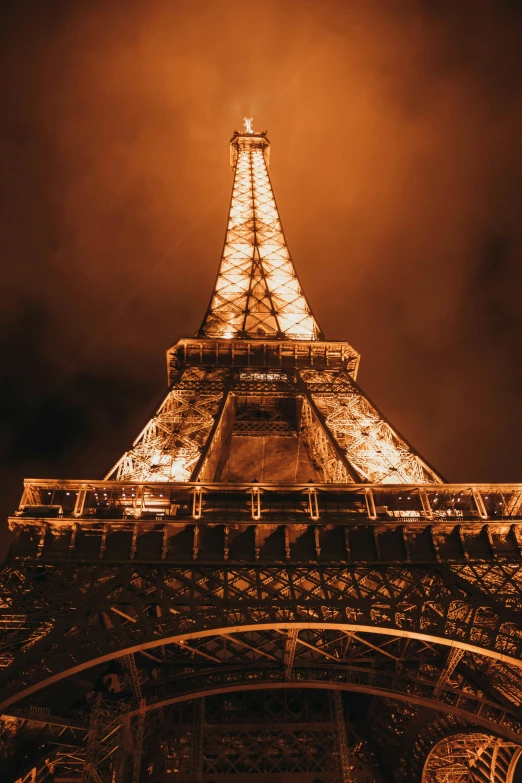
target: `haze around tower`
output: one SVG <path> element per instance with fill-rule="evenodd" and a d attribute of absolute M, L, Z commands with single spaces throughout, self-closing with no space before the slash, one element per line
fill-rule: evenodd
<path fill-rule="evenodd" d="M 1 12 L 4 110 L 2 124 L 4 270 L 2 304 L 2 432 L 6 511 L 15 507 L 23 475 L 102 475 L 117 457 L 120 445 L 143 425 L 143 410 L 157 404 L 164 379 L 163 351 L 178 337 L 199 326 L 215 276 L 231 185 L 227 141 L 245 117 L 255 117 L 255 128 L 268 127 L 273 154 L 272 176 L 291 253 L 304 288 L 328 338 L 348 339 L 362 353 L 361 382 L 395 423 L 452 480 L 518 480 L 522 464 L 518 455 L 521 334 L 521 209 L 518 197 L 522 173 L 521 30 L 519 5 L 506 2 L 440 3 L 432 9 L 410 2 L 377 6 L 359 2 L 265 2 L 263 11 L 229 2 L 43 4 L 6 4 Z"/>

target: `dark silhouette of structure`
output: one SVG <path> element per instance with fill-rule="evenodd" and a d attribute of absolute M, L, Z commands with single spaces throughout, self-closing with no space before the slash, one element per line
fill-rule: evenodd
<path fill-rule="evenodd" d="M 248 122 L 230 141 L 234 181 L 227 233 L 217 280 L 203 324 L 195 337 L 181 339 L 167 354 L 169 390 L 158 411 L 104 481 L 27 480 L 19 509 L 9 520 L 13 543 L 3 571 L 0 613 L 1 641 L 2 780 L 41 783 L 170 783 L 261 783 L 389 783 L 395 781 L 510 783 L 522 748 L 522 620 L 521 607 L 522 485 L 455 485 L 445 482 L 368 400 L 356 381 L 359 355 L 348 343 L 325 340 L 300 286 L 285 240 L 268 174 L 269 140 Z"/>

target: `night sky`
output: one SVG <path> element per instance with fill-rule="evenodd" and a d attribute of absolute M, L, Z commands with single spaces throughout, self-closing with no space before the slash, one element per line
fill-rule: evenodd
<path fill-rule="evenodd" d="M 203 318 L 220 259 L 231 187 L 228 142 L 246 114 L 272 141 L 271 176 L 292 256 L 307 296 L 327 338 L 348 340 L 362 355 L 359 382 L 386 415 L 437 469 L 452 481 L 521 481 L 522 473 L 520 396 L 522 389 L 522 2 L 422 2 L 391 0 L 267 0 L 257 3 L 160 0 L 95 2 L 6 0 L 0 10 L 2 295 L 0 308 L 2 364 L 1 403 L 2 517 L 15 508 L 25 477 L 101 478 L 132 441 L 165 393 L 165 351 L 178 337 L 193 334 Z"/>

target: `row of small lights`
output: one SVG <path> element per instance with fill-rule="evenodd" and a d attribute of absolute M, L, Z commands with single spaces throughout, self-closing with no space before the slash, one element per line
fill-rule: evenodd
<path fill-rule="evenodd" d="M 439 493 L 437 491 L 435 499 L 434 498 L 433 502 L 437 502 Z M 458 497 L 457 502 L 459 502 L 462 496 L 462 492 Z M 95 497 L 98 498 L 99 496 L 97 492 L 95 492 Z M 107 498 L 107 494 L 108 493 L 104 492 L 104 498 Z M 485 499 L 489 499 L 489 495 L 485 495 Z M 69 495 L 71 494 L 68 490 L 65 495 Z M 122 493 L 123 498 L 126 498 L 126 494 Z M 53 493 L 50 491 L 48 491 L 48 495 L 51 495 Z M 163 497 L 163 493 L 160 493 L 159 497 Z M 402 496 L 399 496 L 398 500 L 402 500 Z M 409 496 L 405 499 L 409 500 L 412 498 Z M 499 501 L 499 505 L 503 505 L 503 503 Z M 133 492 L 132 496 L 134 499 L 135 495 Z M 453 500 L 457 496 L 453 495 Z M 76 491 L 75 495 L 79 494 Z"/>
<path fill-rule="evenodd" d="M 93 493 L 97 499 L 99 496 L 97 492 Z M 68 496 L 72 493 L 68 490 L 66 493 L 67 497 Z M 47 495 L 51 495 L 53 493 L 50 491 L 48 491 Z M 108 493 L 104 492 L 104 497 L 107 498 L 107 494 Z M 159 493 L 159 497 L 163 497 L 163 493 Z M 122 495 L 124 497 L 126 497 L 125 491 Z M 73 494 L 77 495 L 79 491 L 77 491 Z M 132 493 L 132 497 L 136 497 L 134 493 Z M 149 495 L 150 497 L 150 492 Z"/>

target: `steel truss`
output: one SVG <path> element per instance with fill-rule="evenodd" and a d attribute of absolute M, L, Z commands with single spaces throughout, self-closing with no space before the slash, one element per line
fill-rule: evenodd
<path fill-rule="evenodd" d="M 214 477 L 202 471 L 204 458 L 213 448 L 222 449 L 227 434 L 218 430 L 219 423 L 227 427 L 223 414 L 229 394 L 248 398 L 263 394 L 265 401 L 276 400 L 285 393 L 302 404 L 300 434 L 325 483 L 351 483 L 432 484 L 442 481 L 437 474 L 390 425 L 369 401 L 347 371 L 313 370 L 295 370 L 277 374 L 276 369 L 251 372 L 220 368 L 189 367 L 184 370 L 156 413 L 135 441 L 132 449 L 126 452 L 106 477 L 122 481 L 185 481 Z M 232 427 L 235 414 L 230 412 L 228 427 Z"/>
<path fill-rule="evenodd" d="M 450 736 L 439 741 L 431 750 L 426 760 L 423 779 L 423 783 L 452 783 L 457 780 L 472 783 L 504 783 L 512 779 L 513 772 L 522 751 L 520 746 L 505 741 L 495 736 L 481 733 L 469 732 Z"/>
<path fill-rule="evenodd" d="M 269 144 L 265 134 L 252 133 L 250 120 L 246 132 L 232 138 L 233 191 L 224 250 L 211 303 L 197 337 L 181 339 L 167 354 L 169 390 L 157 412 L 103 481 L 27 480 L 19 508 L 9 521 L 14 541 L 2 575 L 0 603 L 0 732 L 10 783 L 140 783 L 164 772 L 182 783 L 232 783 L 235 775 L 273 775 L 268 783 L 296 774 L 303 783 L 391 783 L 407 783 L 510 783 L 522 744 L 522 485 L 449 485 L 388 422 L 355 382 L 360 357 L 347 342 L 325 342 L 300 286 L 286 244 L 268 173 Z M 238 483 L 223 482 L 230 454 L 247 454 L 255 471 L 266 442 L 271 446 L 266 483 L 245 475 Z M 262 692 L 265 700 L 259 726 L 247 721 L 250 701 Z M 306 469 L 311 479 L 289 485 L 280 475 L 302 476 Z M 324 714 L 311 719 L 313 699 L 323 700 Z M 243 704 L 231 723 L 226 704 Z M 367 716 L 361 723 L 353 703 Z"/>
<path fill-rule="evenodd" d="M 254 134 L 250 136 L 238 135 L 232 141 L 234 181 L 227 232 L 221 263 L 212 299 L 200 331 L 201 336 L 220 338 L 277 336 L 298 340 L 320 339 L 320 331 L 302 291 L 287 248 L 268 173 L 267 160 L 269 143 L 264 135 Z"/>
<path fill-rule="evenodd" d="M 86 565 L 82 564 L 42 565 L 15 565 L 6 572 L 4 599 L 9 615 L 33 614 L 46 628 L 52 622 L 52 629 L 30 644 L 26 627 L 11 628 L 4 643 L 16 658 L 3 671 L 5 706 L 49 682 L 102 661 L 177 640 L 182 642 L 223 631 L 312 626 L 408 637 L 459 647 L 495 660 L 504 680 L 508 674 L 512 691 L 519 693 L 518 668 L 522 650 L 522 636 L 514 593 L 522 574 L 521 566 L 490 564 L 488 594 L 477 588 L 477 572 L 485 577 L 486 566 L 463 565 L 452 570 L 444 566 L 425 567 L 406 565 L 389 567 L 261 565 L 256 567 L 208 566 Z M 107 628 L 103 615 L 111 617 L 111 627 Z M 39 662 L 45 658 L 45 673 Z"/>
<path fill-rule="evenodd" d="M 354 478 L 358 482 L 404 484 L 434 483 L 442 480 L 435 472 L 390 425 L 369 401 L 348 373 L 340 371 L 328 371 L 302 370 L 299 375 L 306 387 L 311 405 L 318 411 L 320 420 L 316 426 L 325 432 L 343 452 L 346 464 L 344 473 L 331 472 L 327 467 L 331 460 L 322 460 L 325 464 L 325 480 L 343 482 Z"/>
<path fill-rule="evenodd" d="M 418 707 L 385 699 L 380 700 L 371 716 L 380 756 L 384 755 L 394 770 L 394 779 L 405 783 L 413 780 L 425 783 L 487 783 L 512 783 L 514 771 L 522 750 L 521 746 L 493 733 L 481 731 L 472 723 L 468 723 L 454 714 L 435 717 L 434 713 L 422 711 Z M 392 734 L 387 729 L 391 720 L 396 731 Z"/>
<path fill-rule="evenodd" d="M 409 707 L 435 709 L 517 744 L 522 736 L 521 620 L 519 598 L 521 574 L 520 558 L 492 558 L 487 562 L 469 560 L 464 549 L 454 563 L 320 563 L 297 565 L 290 561 L 213 564 L 196 562 L 181 564 L 102 561 L 100 551 L 90 549 L 91 563 L 81 559 L 89 551 L 85 540 L 72 560 L 50 561 L 46 542 L 39 558 L 16 558 L 4 569 L 3 615 L 6 625 L 4 659 L 12 658 L 3 675 L 4 714 L 15 721 L 12 707 L 49 693 L 58 680 L 110 660 L 118 660 L 123 675 L 118 709 L 131 720 L 134 747 L 139 747 L 143 715 L 190 698 L 253 688 L 333 688 L 403 701 Z M 126 755 L 127 769 L 139 770 L 141 754 Z M 75 747 L 76 765 L 86 750 Z M 31 615 L 33 625 L 13 620 Z M 47 728 L 41 739 L 54 742 Z M 141 698 L 146 705 L 140 715 L 137 704 Z M 34 627 L 44 629 L 36 640 Z"/>
<path fill-rule="evenodd" d="M 319 774 L 322 780 L 335 783 L 341 779 L 374 782 L 373 758 L 366 741 L 352 726 L 345 726 L 342 704 L 337 698 L 339 709 L 333 712 L 328 693 L 295 688 L 291 690 L 253 690 L 228 694 L 223 698 L 213 696 L 194 700 L 181 710 L 171 709 L 163 740 L 153 760 L 153 771 L 162 768 L 166 773 L 176 774 L 181 782 L 200 775 L 203 779 L 227 780 L 229 775 L 261 775 L 265 776 L 298 775 L 300 780 L 312 782 Z M 339 720 L 345 729 L 344 744 L 346 752 L 345 765 L 343 770 L 337 747 Z M 192 762 L 197 757 L 197 766 Z"/>
<path fill-rule="evenodd" d="M 155 415 L 149 422 L 134 442 L 132 450 L 126 452 L 106 477 L 113 477 L 119 481 L 131 480 L 138 481 L 186 481 L 190 480 L 213 427 L 216 417 L 224 398 L 224 383 L 226 372 L 220 369 L 206 370 L 188 367 L 183 373 L 179 382 L 168 394 Z"/>

